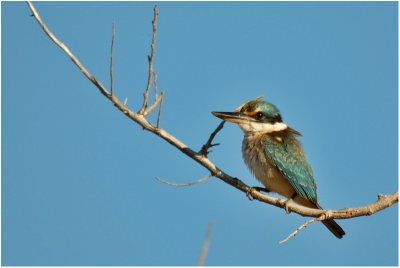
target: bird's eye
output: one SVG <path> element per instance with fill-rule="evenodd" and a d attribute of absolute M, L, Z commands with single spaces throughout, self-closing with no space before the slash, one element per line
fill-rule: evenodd
<path fill-rule="evenodd" d="M 262 119 L 264 117 L 264 113 L 262 112 L 257 112 L 256 115 L 257 119 Z"/>

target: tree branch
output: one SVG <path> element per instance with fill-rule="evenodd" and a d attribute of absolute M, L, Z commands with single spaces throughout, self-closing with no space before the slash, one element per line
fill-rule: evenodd
<path fill-rule="evenodd" d="M 33 5 L 30 1 L 26 1 L 33 15 L 39 24 L 40 26 L 49 38 L 59 47 L 64 51 L 73 62 L 90 81 L 99 89 L 102 94 L 108 97 L 109 97 L 110 94 L 101 83 L 90 74 L 90 73 L 71 52 L 66 45 L 61 42 L 54 36 L 43 22 L 40 17 Z"/>
<path fill-rule="evenodd" d="M 300 215 L 317 218 L 323 215 L 324 219 L 343 219 L 364 216 L 368 216 L 378 212 L 398 202 L 398 192 L 386 195 L 379 194 L 377 201 L 360 207 L 342 209 L 338 210 L 328 210 L 314 209 L 306 207 L 293 203 L 286 204 L 285 200 L 260 193 L 254 188 L 250 187 L 240 180 L 229 175 L 220 169 L 204 154 L 194 151 L 185 144 L 165 130 L 153 125 L 147 121 L 143 114 L 147 107 L 148 93 L 151 86 L 151 78 L 153 74 L 152 66 L 154 55 L 154 50 L 156 26 L 156 21 L 158 14 L 157 6 L 154 10 L 152 50 L 149 60 L 149 75 L 148 84 L 144 96 L 143 106 L 137 113 L 132 111 L 128 108 L 114 95 L 109 93 L 102 85 L 79 61 L 72 53 L 67 46 L 60 42 L 49 30 L 44 23 L 35 9 L 32 3 L 28 1 L 27 3 L 35 18 L 43 30 L 52 41 L 65 52 L 68 56 L 87 78 L 99 89 L 100 93 L 109 99 L 117 109 L 118 109 L 125 115 L 144 129 L 158 136 L 204 167 L 210 172 L 212 176 L 217 177 L 226 183 L 262 202 L 267 203 L 280 208 L 285 208 Z M 159 124 L 159 119 L 157 125 Z"/>

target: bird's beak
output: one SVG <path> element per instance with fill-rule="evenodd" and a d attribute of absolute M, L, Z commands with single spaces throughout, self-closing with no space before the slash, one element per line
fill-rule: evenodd
<path fill-rule="evenodd" d="M 236 123 L 241 123 L 251 121 L 255 121 L 253 118 L 246 115 L 242 113 L 238 112 L 212 112 L 213 115 L 225 121 Z"/>

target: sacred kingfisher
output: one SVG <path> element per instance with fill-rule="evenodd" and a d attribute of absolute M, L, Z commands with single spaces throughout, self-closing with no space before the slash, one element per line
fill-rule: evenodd
<path fill-rule="evenodd" d="M 237 123 L 244 133 L 244 138 L 242 144 L 242 152 L 245 163 L 258 180 L 264 185 L 267 191 L 274 192 L 279 194 L 304 206 L 312 208 L 322 209 L 317 200 L 317 188 L 314 179 L 313 171 L 306 158 L 300 143 L 297 138 L 301 134 L 284 123 L 280 113 L 276 106 L 258 98 L 245 103 L 239 107 L 233 112 L 212 112 L 212 114 L 221 119 L 230 122 Z M 342 238 L 345 234 L 344 230 L 332 219 L 321 221 L 337 238 Z"/>

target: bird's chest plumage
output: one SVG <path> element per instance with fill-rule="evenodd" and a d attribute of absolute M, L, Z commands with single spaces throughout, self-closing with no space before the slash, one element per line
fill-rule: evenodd
<path fill-rule="evenodd" d="M 259 135 L 246 134 L 243 141 L 242 146 L 242 152 L 245 163 L 259 181 L 270 191 L 275 192 L 284 196 L 288 197 L 292 196 L 295 190 L 290 184 L 284 177 L 280 171 L 273 165 L 264 152 L 262 144 L 263 136 Z"/>

